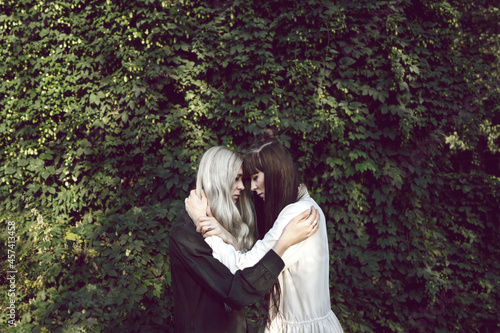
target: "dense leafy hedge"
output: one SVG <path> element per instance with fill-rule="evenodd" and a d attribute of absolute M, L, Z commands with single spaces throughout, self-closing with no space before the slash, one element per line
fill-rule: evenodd
<path fill-rule="evenodd" d="M 182 212 L 184 197 L 193 185 L 197 159 L 207 147 L 223 144 L 242 152 L 267 125 L 278 129 L 280 140 L 292 151 L 311 193 L 327 213 L 331 250 L 331 305 L 347 332 L 394 331 L 498 331 L 499 293 L 499 185 L 498 178 L 478 172 L 469 174 L 454 171 L 445 137 L 454 134 L 473 148 L 484 124 L 494 125 L 500 100 L 494 75 L 489 72 L 497 58 L 488 57 L 464 23 L 486 11 L 492 21 L 497 14 L 486 2 L 448 1 L 188 1 L 68 1 L 0 0 L 0 73 L 1 201 L 2 272 L 8 271 L 6 221 L 16 222 L 16 331 L 82 331 L 151 330 L 172 327 L 172 304 L 168 257 L 168 230 L 173 220 Z M 249 309 L 250 325 L 258 316 L 258 308 Z M 7 295 L 7 285 L 2 279 L 2 294 Z"/>

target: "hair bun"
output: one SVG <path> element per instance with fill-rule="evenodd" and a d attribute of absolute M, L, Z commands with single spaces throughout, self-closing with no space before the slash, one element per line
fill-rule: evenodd
<path fill-rule="evenodd" d="M 256 135 L 254 143 L 251 145 L 250 149 L 255 148 L 259 146 L 263 143 L 273 142 L 277 142 L 278 141 L 275 136 L 276 130 L 272 128 L 268 127 Z"/>
<path fill-rule="evenodd" d="M 266 128 L 264 131 L 264 140 L 275 140 L 275 136 L 274 131 L 270 128 Z"/>

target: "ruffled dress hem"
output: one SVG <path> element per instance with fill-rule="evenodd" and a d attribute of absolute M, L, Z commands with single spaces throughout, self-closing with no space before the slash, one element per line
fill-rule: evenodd
<path fill-rule="evenodd" d="M 343 333 L 342 327 L 339 321 L 335 315 L 331 310 L 326 316 L 306 321 L 288 321 L 281 318 L 276 318 L 270 326 L 270 328 L 265 331 L 271 333 L 277 332 L 290 333 L 303 333 L 307 332 L 330 333 Z"/>

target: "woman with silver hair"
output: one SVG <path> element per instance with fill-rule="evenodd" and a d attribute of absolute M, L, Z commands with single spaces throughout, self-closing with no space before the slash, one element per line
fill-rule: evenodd
<path fill-rule="evenodd" d="M 255 240 L 254 234 L 255 230 L 255 219 L 253 207 L 250 197 L 249 192 L 245 190 L 243 179 L 243 172 L 242 167 L 243 159 L 240 155 L 225 147 L 219 146 L 211 148 L 205 152 L 200 162 L 197 176 L 196 189 L 196 195 L 202 198 L 202 188 L 206 196 L 211 199 L 209 205 L 212 217 L 220 223 L 227 233 L 223 234 L 224 240 L 233 245 L 237 249 L 241 249 L 245 250 L 251 248 Z M 211 229 L 205 236 L 221 232 L 213 229 L 219 225 L 215 224 L 209 228 Z M 192 218 L 195 220 L 201 216 L 193 214 Z M 210 221 L 210 218 L 203 218 L 202 221 Z M 206 212 L 203 211 L 198 214 L 204 216 Z"/>
<path fill-rule="evenodd" d="M 242 159 L 239 155 L 224 147 L 213 147 L 204 154 L 200 163 L 197 178 L 197 191 L 191 191 L 190 198 L 198 197 L 196 193 L 200 194 L 205 204 L 202 210 L 191 212 L 191 217 L 186 213 L 177 220 L 171 228 L 169 249 L 174 299 L 174 314 L 175 332 L 247 332 L 244 307 L 261 299 L 273 285 L 284 266 L 281 257 L 287 249 L 314 234 L 317 230 L 318 211 L 314 210 L 306 211 L 292 219 L 279 241 L 254 266 L 231 273 L 229 269 L 212 256 L 212 250 L 195 229 L 200 220 L 206 222 L 217 219 L 227 231 L 221 234 L 222 238 L 239 249 L 248 249 L 253 245 L 254 235 L 254 220 L 253 209 L 242 180 Z M 214 228 L 206 224 L 205 229 L 209 232 L 220 231 L 214 222 Z M 206 203 L 210 204 L 210 217 L 206 217 Z"/>

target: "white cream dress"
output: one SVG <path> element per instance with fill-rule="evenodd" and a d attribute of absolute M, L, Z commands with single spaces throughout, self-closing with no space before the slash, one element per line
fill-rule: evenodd
<path fill-rule="evenodd" d="M 320 215 L 319 230 L 312 236 L 304 241 L 289 248 L 284 254 L 282 259 L 285 263 L 285 267 L 278 278 L 281 289 L 281 299 L 279 309 L 283 316 L 277 316 L 265 332 L 285 332 L 289 333 L 322 332 L 334 333 L 343 331 L 339 321 L 331 309 L 329 286 L 329 252 L 325 216 L 318 204 L 308 195 L 306 188 L 301 188 L 302 197 L 298 202 L 288 205 L 282 210 L 274 224 L 262 240 L 257 241 L 251 250 L 244 253 L 235 250 L 233 246 L 224 243 L 221 238 L 214 236 L 205 239 L 213 251 L 213 256 L 224 264 L 234 273 L 238 270 L 255 265 L 268 251 L 272 249 L 282 233 L 286 225 L 295 217 L 314 205 Z"/>

